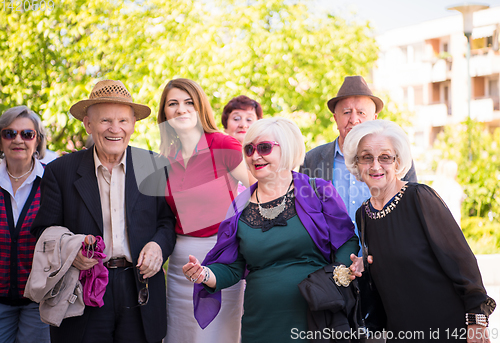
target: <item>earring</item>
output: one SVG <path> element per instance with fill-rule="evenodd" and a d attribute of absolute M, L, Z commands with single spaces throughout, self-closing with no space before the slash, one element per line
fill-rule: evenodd
<path fill-rule="evenodd" d="M 33 153 L 33 157 L 37 159 L 39 159 L 39 155 L 40 155 L 38 150 L 37 150 Z"/>

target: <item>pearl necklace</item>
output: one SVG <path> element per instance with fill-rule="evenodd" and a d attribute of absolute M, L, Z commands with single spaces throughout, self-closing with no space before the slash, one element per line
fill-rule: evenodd
<path fill-rule="evenodd" d="M 18 180 L 29 174 L 33 170 L 34 166 L 34 163 L 33 160 L 30 169 L 26 173 L 22 175 L 17 177 L 12 175 L 9 171 L 8 168 L 6 168 L 7 172 L 10 177 L 14 179 L 15 183 L 16 182 L 20 181 Z"/>

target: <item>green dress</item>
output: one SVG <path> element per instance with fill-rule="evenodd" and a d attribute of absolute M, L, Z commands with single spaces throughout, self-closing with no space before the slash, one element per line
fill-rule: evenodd
<path fill-rule="evenodd" d="M 217 279 L 217 289 L 208 289 L 211 293 L 238 283 L 247 266 L 249 273 L 246 278 L 246 287 L 244 301 L 244 314 L 242 320 L 242 343 L 253 343 L 306 342 L 307 340 L 296 339 L 301 331 L 307 331 L 307 303 L 300 293 L 297 285 L 311 273 L 321 268 L 328 263 L 316 246 L 295 212 L 295 201 L 292 190 L 287 195 L 285 211 L 272 221 L 265 219 L 261 216 L 257 205 L 252 203 L 244 210 L 238 224 L 239 253 L 236 261 L 230 265 L 216 264 L 209 265 Z M 350 253 L 356 253 L 358 249 L 358 240 L 355 236 L 337 251 L 336 260 L 349 265 L 350 261 L 349 257 Z M 265 207 L 273 207 L 281 203 L 282 197 L 261 206 Z"/>

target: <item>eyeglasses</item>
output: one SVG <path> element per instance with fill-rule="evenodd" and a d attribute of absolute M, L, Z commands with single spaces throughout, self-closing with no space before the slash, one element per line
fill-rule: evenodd
<path fill-rule="evenodd" d="M 397 156 L 392 155 L 382 154 L 377 157 L 378 162 L 381 164 L 387 165 L 391 164 L 395 162 Z M 356 156 L 356 159 L 357 163 L 362 164 L 372 164 L 375 159 L 373 155 L 368 154 L 366 155 L 360 156 Z"/>
<path fill-rule="evenodd" d="M 21 130 L 19 133 L 17 130 L 11 129 L 5 129 L 1 131 L 1 135 L 4 139 L 9 140 L 14 140 L 20 132 L 21 137 L 24 141 L 28 141 L 33 140 L 36 136 L 36 131 L 34 130 L 29 129 Z"/>
<path fill-rule="evenodd" d="M 275 145 L 279 146 L 279 143 L 274 141 L 264 141 L 266 142 L 261 142 L 256 145 L 252 143 L 247 144 L 244 148 L 244 151 L 247 156 L 250 157 L 254 154 L 255 150 L 256 150 L 259 155 L 264 156 L 268 155 L 272 152 L 273 148 Z"/>

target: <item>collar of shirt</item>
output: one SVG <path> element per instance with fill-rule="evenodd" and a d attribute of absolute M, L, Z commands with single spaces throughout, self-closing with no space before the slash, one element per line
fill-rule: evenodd
<path fill-rule="evenodd" d="M 95 167 L 95 172 L 97 177 L 98 177 L 98 173 L 99 167 L 101 167 L 107 170 L 107 169 L 101 162 L 97 154 L 97 152 L 94 144 L 93 154 Z M 124 172 L 126 172 L 126 164 L 127 148 L 124 152 L 122 157 L 119 163 L 117 164 L 122 166 Z"/>
<path fill-rule="evenodd" d="M 370 197 L 369 189 L 365 183 L 357 180 L 347 169 L 345 164 L 344 155 L 340 150 L 337 137 L 335 143 L 335 147 L 333 163 L 333 182 L 334 186 L 341 197 L 345 205 L 350 218 L 355 225 L 355 231 L 358 236 L 358 231 L 355 219 L 356 212 L 363 202 Z M 359 255 L 362 253 L 360 249 Z"/>
<path fill-rule="evenodd" d="M 8 191 L 12 196 L 13 192 L 11 181 L 7 172 L 7 164 L 5 159 L 2 159 L 0 165 L 0 187 Z M 38 159 L 34 159 L 34 166 L 33 170 L 27 178 L 23 183 L 20 188 L 33 183 L 37 176 L 41 178 L 43 177 L 44 169 L 41 163 Z"/>
<path fill-rule="evenodd" d="M 193 156 L 197 155 L 198 153 L 209 149 L 212 144 L 213 140 L 213 135 L 210 133 L 204 133 L 198 142 L 195 147 L 195 152 L 194 150 Z M 179 162 L 183 160 L 181 148 L 180 146 L 177 150 L 171 149 L 171 154 L 170 152 L 169 158 Z"/>
<path fill-rule="evenodd" d="M 334 158 L 338 156 L 344 157 L 343 153 L 340 149 L 339 143 L 338 142 L 338 137 L 335 141 L 335 147 L 334 154 Z"/>

